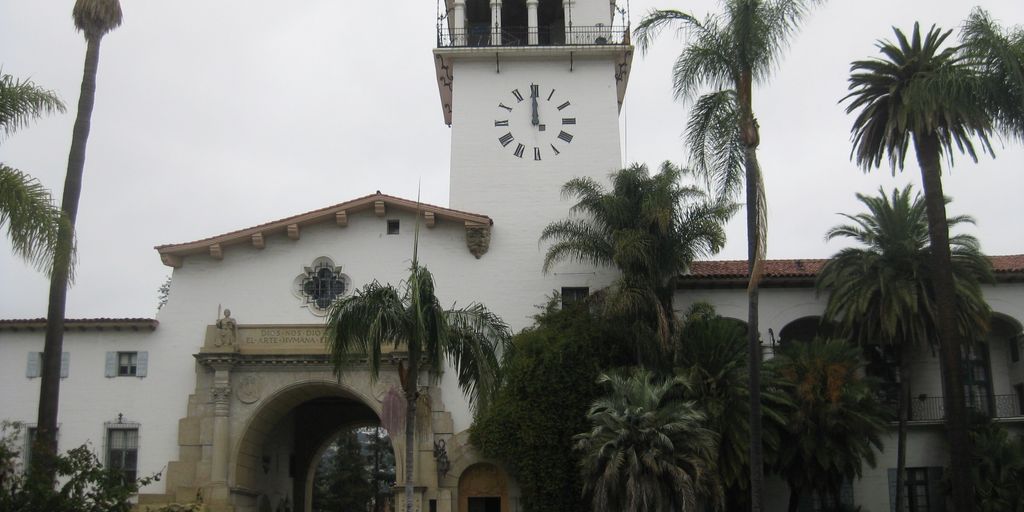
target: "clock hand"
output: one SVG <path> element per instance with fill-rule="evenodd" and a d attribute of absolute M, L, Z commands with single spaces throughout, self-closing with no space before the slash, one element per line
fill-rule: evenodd
<path fill-rule="evenodd" d="M 532 123 L 535 127 L 539 125 L 538 105 L 538 100 L 537 98 L 538 92 L 536 87 L 533 87 L 531 96 L 532 110 Z"/>

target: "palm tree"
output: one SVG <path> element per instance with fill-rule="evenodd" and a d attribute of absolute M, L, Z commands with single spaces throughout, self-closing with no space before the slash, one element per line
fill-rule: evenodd
<path fill-rule="evenodd" d="M 702 21 L 689 14 L 674 10 L 655 10 L 648 14 L 636 28 L 637 44 L 644 52 L 663 28 L 678 21 L 687 36 L 688 44 L 677 59 L 673 69 L 675 96 L 681 100 L 696 97 L 699 91 L 710 91 L 696 100 L 687 128 L 686 140 L 695 170 L 724 195 L 737 195 L 745 182 L 748 262 L 748 371 L 752 392 L 750 400 L 752 510 L 760 512 L 763 486 L 760 397 L 760 370 L 761 354 L 758 323 L 758 285 L 766 252 L 766 201 L 761 170 L 756 156 L 760 140 L 759 129 L 752 105 L 754 82 L 764 82 L 776 67 L 786 46 L 811 6 L 824 0 L 722 0 L 723 13 L 708 16 Z"/>
<path fill-rule="evenodd" d="M 44 481 L 52 482 L 54 475 L 51 460 L 56 450 L 56 434 L 60 384 L 59 375 L 63 336 L 67 289 L 69 284 L 74 235 L 84 169 L 86 148 L 95 96 L 100 44 L 102 37 L 122 23 L 122 12 L 118 0 L 76 0 L 72 13 L 76 29 L 84 34 L 87 44 L 87 48 L 77 114 L 74 126 L 61 207 L 65 219 L 58 232 L 58 251 L 55 255 L 52 268 L 38 412 L 36 452 L 32 458 Z"/>
<path fill-rule="evenodd" d="M 908 350 L 934 340 L 938 328 L 931 276 L 932 259 L 924 201 L 919 194 L 911 198 L 911 187 L 907 186 L 902 191 L 894 189 L 890 196 L 880 189 L 878 197 L 856 196 L 869 211 L 855 215 L 843 215 L 853 224 L 839 225 L 829 230 L 826 239 L 849 238 L 860 245 L 841 250 L 826 263 L 818 277 L 817 290 L 829 292 L 824 318 L 839 325 L 845 335 L 863 345 L 884 344 L 891 347 L 899 366 L 897 478 L 896 509 L 903 510 L 906 449 L 906 426 L 911 393 L 911 369 Z M 980 252 L 977 240 L 972 236 L 960 234 L 950 239 L 958 303 L 958 327 L 962 335 L 976 335 L 987 330 L 990 310 L 982 295 L 979 283 L 991 280 L 990 261 Z M 959 216 L 947 220 L 951 226 L 974 222 L 970 217 Z"/>
<path fill-rule="evenodd" d="M 19 170 L 0 163 L 0 227 L 7 224 L 7 235 L 15 253 L 40 270 L 48 273 L 52 267 L 52 258 L 56 250 L 60 211 L 54 206 L 49 192 L 35 179 Z M 45 114 L 65 111 L 65 107 L 54 92 L 41 88 L 29 80 L 19 80 L 10 75 L 0 73 L 0 140 Z"/>
<path fill-rule="evenodd" d="M 583 453 L 584 493 L 591 496 L 594 512 L 616 512 L 626 510 L 642 512 L 661 512 L 695 510 L 699 502 L 707 503 L 720 511 L 722 503 L 721 488 L 715 474 L 716 433 L 703 427 L 704 416 L 693 401 L 673 400 L 673 388 L 686 384 L 679 378 L 658 382 L 648 370 L 640 369 L 628 376 L 602 375 L 598 382 L 610 384 L 610 395 L 595 401 L 587 415 L 594 428 L 576 436 L 576 448 Z"/>
<path fill-rule="evenodd" d="M 794 408 L 787 422 L 776 463 L 778 471 L 790 487 L 789 512 L 797 512 L 801 496 L 806 492 L 814 492 L 830 510 L 840 510 L 840 491 L 843 481 L 859 477 L 864 463 L 875 467 L 875 451 L 882 448 L 881 437 L 888 420 L 888 413 L 876 399 L 872 383 L 861 377 L 863 365 L 856 346 L 841 340 L 819 340 L 809 342 L 795 342 L 783 346 L 769 364 L 791 396 Z"/>
<path fill-rule="evenodd" d="M 746 370 L 746 328 L 741 321 L 718 316 L 710 304 L 697 302 L 691 306 L 679 334 L 676 355 L 676 373 L 690 384 L 681 395 L 686 399 L 695 400 L 706 417 L 706 427 L 719 434 L 717 453 L 718 478 L 725 490 L 725 510 L 749 510 L 749 388 Z M 767 424 L 764 433 L 766 449 L 771 453 L 778 449 L 780 431 L 786 420 L 780 412 L 788 407 L 788 401 L 769 386 L 761 392 L 763 411 Z"/>
<path fill-rule="evenodd" d="M 851 63 L 847 113 L 859 111 L 852 128 L 853 158 L 866 171 L 879 166 L 886 155 L 891 167 L 902 169 L 911 142 L 921 170 L 931 246 L 939 249 L 932 252 L 932 265 L 946 415 L 947 434 L 951 457 L 954 506 L 959 510 L 968 510 L 972 502 L 970 443 L 960 365 L 962 339 L 955 325 L 955 290 L 941 177 L 941 156 L 946 155 L 951 165 L 955 149 L 978 160 L 973 140 L 977 140 L 981 151 L 993 154 L 989 138 L 993 132 L 1024 139 L 1024 114 L 1020 105 L 1024 83 L 1020 70 L 1024 62 L 1024 37 L 1020 29 L 1006 36 L 981 10 L 976 10 L 965 26 L 965 45 L 941 48 L 951 32 L 932 27 L 923 38 L 916 23 L 910 40 L 901 30 L 894 29 L 897 42 L 885 41 L 879 43 L 879 50 L 885 57 Z"/>
<path fill-rule="evenodd" d="M 579 216 L 551 223 L 542 232 L 541 241 L 555 241 L 547 250 L 543 269 L 546 273 L 558 262 L 566 260 L 616 267 L 621 273 L 605 303 L 610 313 L 635 320 L 641 332 L 638 339 L 652 331 L 659 342 L 655 348 L 643 351 L 640 359 L 651 365 L 671 363 L 672 335 L 677 326 L 671 303 L 678 278 L 696 258 L 717 253 L 725 243 L 724 223 L 735 210 L 733 205 L 721 200 L 709 201 L 699 189 L 678 184 L 689 172 L 665 161 L 658 173 L 652 176 L 645 165 L 637 164 L 611 174 L 612 189 L 608 192 L 592 178 L 576 178 L 563 185 L 562 194 L 579 199 L 571 211 Z"/>
<path fill-rule="evenodd" d="M 417 381 L 422 363 L 437 378 L 446 359 L 453 365 L 457 373 L 458 384 L 476 410 L 482 409 L 492 396 L 498 383 L 498 353 L 506 348 L 510 332 L 505 323 L 476 302 L 465 308 L 444 310 L 435 295 L 434 281 L 430 271 L 418 264 L 414 255 L 409 277 L 399 289 L 375 281 L 334 303 L 327 318 L 326 339 L 335 373 L 341 375 L 353 357 L 366 357 L 373 378 L 380 374 L 382 350 L 388 346 L 406 349 L 408 368 L 398 366 L 402 389 L 406 400 L 405 431 L 405 492 L 407 512 L 412 512 L 416 411 L 419 392 Z"/>

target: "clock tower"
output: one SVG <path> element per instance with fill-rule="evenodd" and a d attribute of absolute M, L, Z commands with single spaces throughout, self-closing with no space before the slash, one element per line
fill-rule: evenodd
<path fill-rule="evenodd" d="M 618 116 L 626 87 L 633 49 L 630 43 L 627 13 L 612 0 L 443 0 L 439 6 L 438 47 L 433 51 L 444 122 L 451 127 L 450 207 L 482 214 L 493 218 L 488 251 L 469 272 L 483 272 L 466 283 L 486 283 L 506 294 L 522 306 L 508 321 L 515 328 L 524 327 L 546 295 L 563 287 L 598 289 L 611 281 L 611 270 L 562 263 L 546 276 L 540 272 L 546 247 L 537 243 L 544 226 L 569 216 L 572 199 L 561 196 L 561 187 L 571 178 L 587 176 L 607 184 L 609 173 L 622 168 Z M 504 296 L 505 309 L 517 307 Z M 471 295 L 489 300 L 490 293 Z"/>

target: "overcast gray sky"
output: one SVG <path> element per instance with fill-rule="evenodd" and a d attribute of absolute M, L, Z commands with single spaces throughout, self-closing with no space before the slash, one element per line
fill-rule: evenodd
<path fill-rule="evenodd" d="M 176 0 L 172 2 L 123 1 L 124 25 L 104 38 L 79 220 L 78 281 L 69 294 L 68 317 L 150 317 L 155 315 L 157 288 L 169 273 L 152 246 L 198 239 L 315 209 L 376 191 L 414 199 L 420 179 L 424 202 L 447 205 L 450 132 L 443 122 L 430 52 L 436 40 L 436 4 L 431 1 L 364 2 L 317 0 Z M 955 29 L 975 4 L 983 6 L 1005 25 L 1024 24 L 1024 3 L 1019 0 L 833 0 L 810 15 L 772 81 L 755 90 L 755 108 L 762 132 L 761 156 L 770 207 L 768 254 L 770 258 L 823 258 L 839 248 L 822 240 L 825 231 L 842 220 L 834 213 L 860 211 L 853 195 L 920 181 L 916 162 L 909 158 L 905 173 L 892 177 L 887 167 L 865 175 L 849 161 L 851 119 L 836 102 L 845 94 L 850 61 L 876 55 L 875 40 L 891 37 L 893 25 L 909 31 L 915 21 Z M 0 3 L 0 65 L 5 72 L 59 92 L 70 113 L 48 117 L 6 139 L 0 147 L 0 160 L 34 175 L 58 195 L 62 189 L 85 47 L 69 16 L 73 2 L 10 0 Z M 944 179 L 946 193 L 955 199 L 949 211 L 974 215 L 984 250 L 990 254 L 1024 254 L 1020 203 L 1024 185 L 1024 147 L 996 141 L 997 159 L 983 157 L 977 165 L 962 156 Z M 685 163 L 681 135 L 687 107 L 672 100 L 670 67 L 682 43 L 666 32 L 647 56 L 636 54 L 621 119 L 625 159 L 654 165 L 667 159 Z M 43 317 L 46 310 L 47 279 L 11 255 L 5 238 L 0 241 L 0 318 Z M 719 6 L 715 1 L 632 0 L 630 7 L 634 24 L 652 7 L 684 9 L 700 17 Z M 729 225 L 730 242 L 719 258 L 740 260 L 746 256 L 742 215 Z"/>

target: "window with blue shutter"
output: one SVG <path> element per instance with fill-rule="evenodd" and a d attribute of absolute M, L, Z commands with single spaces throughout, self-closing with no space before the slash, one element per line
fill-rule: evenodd
<path fill-rule="evenodd" d="M 43 352 L 29 352 L 26 373 L 26 378 L 34 378 L 41 377 L 41 373 L 43 356 Z M 65 378 L 69 377 L 70 355 L 68 352 L 62 352 L 61 357 L 60 377 Z"/>
<path fill-rule="evenodd" d="M 110 378 L 115 377 L 145 377 L 148 373 L 148 351 L 123 351 L 121 352 L 106 352 L 105 373 L 106 377 Z"/>

